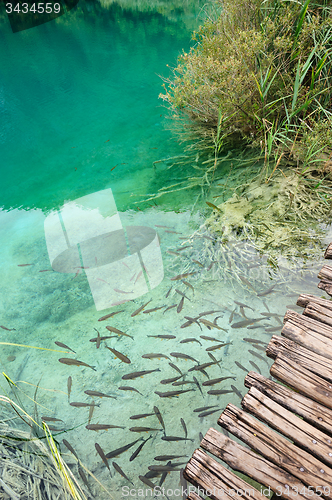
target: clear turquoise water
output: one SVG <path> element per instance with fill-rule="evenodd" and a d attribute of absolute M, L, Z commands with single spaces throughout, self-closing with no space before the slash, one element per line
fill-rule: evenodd
<path fill-rule="evenodd" d="M 232 274 L 232 259 L 259 291 L 276 284 L 275 291 L 260 298 L 240 282 L 223 281 L 209 266 L 211 262 L 204 239 L 190 236 L 203 224 L 206 213 L 201 206 L 191 212 L 196 192 L 184 192 L 157 199 L 156 203 L 137 203 L 162 187 L 177 182 L 185 173 L 153 162 L 184 153 L 167 128 L 168 122 L 158 94 L 163 90 L 160 75 L 167 76 L 180 51 L 189 48 L 191 30 L 198 25 L 199 2 L 191 11 L 176 11 L 166 16 L 152 9 L 145 13 L 122 9 L 115 3 L 108 9 L 81 1 L 79 9 L 58 20 L 27 31 L 12 34 L 8 22 L 1 23 L 0 67 L 0 156 L 1 160 L 0 211 L 0 324 L 11 331 L 0 329 L 1 341 L 61 350 L 53 342 L 60 341 L 76 351 L 76 355 L 3 345 L 0 357 L 1 367 L 31 398 L 42 375 L 38 392 L 39 414 L 63 419 L 66 432 L 58 434 L 57 440 L 67 439 L 75 449 L 83 462 L 118 500 L 127 481 L 112 469 L 112 478 L 94 449 L 97 441 L 106 453 L 132 441 L 141 435 L 128 430 L 135 426 L 161 427 L 155 416 L 141 420 L 130 420 L 131 415 L 153 412 L 153 406 L 158 406 L 164 418 L 167 434 L 185 437 L 179 418 L 186 420 L 190 441 L 164 442 L 159 431 L 143 433 L 143 437 L 153 436 L 135 460 L 128 462 L 135 447 L 115 459 L 138 488 L 143 485 L 137 477 L 146 473 L 156 455 L 167 454 L 191 455 L 200 442 L 199 434 L 216 425 L 218 413 L 202 418 L 192 409 L 213 405 L 223 408 L 230 402 L 239 405 L 239 397 L 233 393 L 217 396 L 207 394 L 208 388 L 229 390 L 232 383 L 244 394 L 243 380 L 245 373 L 234 361 L 240 362 L 249 371 L 256 362 L 263 374 L 268 375 L 268 363 L 250 354 L 251 345 L 242 338 L 253 337 L 267 343 L 271 335 L 264 328 L 281 326 L 275 318 L 267 319 L 259 329 L 232 329 L 229 323 L 244 320 L 234 300 L 245 302 L 255 310 L 247 316 L 255 317 L 268 309 L 283 316 L 286 306 L 295 302 L 295 296 L 302 291 L 316 293 L 312 270 L 284 271 L 284 279 L 275 278 L 249 245 L 224 248 L 220 258 Z M 152 228 L 159 234 L 164 277 L 160 284 L 145 294 L 121 305 L 97 311 L 85 271 L 68 273 L 52 272 L 44 232 L 45 217 L 66 203 L 111 188 L 123 226 L 142 226 Z M 204 349 L 214 344 L 199 337 L 204 334 L 233 344 L 212 352 L 223 362 L 208 369 L 209 378 L 235 377 L 213 387 L 203 387 L 203 394 L 192 384 L 181 387 L 196 390 L 170 398 L 161 398 L 154 392 L 178 389 L 171 385 L 160 385 L 160 380 L 176 376 L 177 372 L 168 364 L 171 360 L 185 373 L 194 362 L 170 356 L 171 351 L 185 353 L 204 363 L 211 361 Z M 92 401 L 83 391 L 94 390 L 113 395 L 118 399 L 103 398 L 94 413 L 92 423 L 122 425 L 126 428 L 95 432 L 86 429 L 89 410 L 68 405 L 67 380 L 70 375 L 73 381 L 70 402 Z M 89 340 L 97 335 L 95 329 L 107 336 L 106 324 L 133 336 L 110 339 L 107 345 L 130 357 L 131 365 L 120 362 L 102 344 L 99 350 Z M 185 329 L 180 327 L 187 319 L 209 310 L 220 311 L 204 318 L 212 321 L 217 314 L 219 329 L 193 324 Z M 150 300 L 150 308 L 176 304 L 176 308 L 131 316 L 136 309 Z M 120 377 L 129 372 L 159 368 L 158 372 L 127 382 Z M 196 274 L 186 278 L 195 289 L 171 278 L 193 267 L 193 259 L 202 263 L 194 265 Z M 60 357 L 76 358 L 97 368 L 68 366 L 57 362 Z M 175 472 L 166 476 L 165 487 L 175 489 L 180 477 Z M 90 484 L 97 498 L 110 498 L 90 479 Z M 152 360 L 141 358 L 145 353 L 161 353 L 170 357 Z M 125 311 L 104 322 L 97 322 L 102 315 L 119 310 Z M 119 391 L 121 385 L 131 385 L 143 394 Z M 177 312 L 181 297 L 176 288 L 187 295 L 182 310 Z M 251 269 L 242 262 L 253 259 L 262 265 Z M 146 335 L 175 335 L 175 339 L 163 340 Z M 197 373 L 200 385 L 207 380 L 204 374 Z M 179 341 L 193 337 L 200 342 L 183 343 Z M 167 253 L 189 245 L 177 255 Z M 12 396 L 3 380 L 1 390 Z M 31 403 L 25 398 L 26 410 L 33 411 Z M 131 285 L 142 279 L 136 273 Z M 71 459 L 63 445 L 64 459 Z M 121 288 L 115 281 L 112 290 Z M 180 497 L 169 493 L 171 500 Z"/>

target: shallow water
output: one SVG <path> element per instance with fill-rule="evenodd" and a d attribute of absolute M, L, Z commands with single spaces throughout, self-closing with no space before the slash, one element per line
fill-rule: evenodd
<path fill-rule="evenodd" d="M 183 173 L 152 162 L 184 152 L 165 128 L 164 110 L 156 97 L 162 89 L 159 74 L 167 75 L 166 64 L 175 63 L 178 52 L 189 47 L 190 32 L 198 23 L 199 3 L 194 9 L 165 16 L 156 11 L 140 13 L 134 10 L 123 10 L 113 3 L 110 9 L 75 10 L 65 18 L 13 35 L 4 20 L 1 27 L 5 43 L 1 45 L 1 150 L 2 166 L 0 228 L 0 304 L 1 342 L 42 347 L 50 351 L 3 344 L 0 357 L 1 369 L 31 398 L 37 384 L 38 417 L 51 416 L 64 420 L 54 426 L 67 432 L 53 431 L 60 443 L 65 438 L 73 446 L 85 466 L 94 473 L 116 499 L 126 496 L 128 483 L 111 466 L 114 459 L 137 488 L 146 488 L 137 477 L 146 473 L 158 454 L 187 455 L 174 462 L 186 462 L 209 427 L 216 425 L 219 412 L 230 402 L 239 406 L 240 400 L 231 385 L 243 394 L 245 372 L 254 369 L 267 376 L 270 362 L 247 338 L 267 344 L 273 332 L 280 334 L 283 314 L 301 292 L 317 293 L 315 275 L 323 262 L 320 254 L 314 265 L 279 261 L 280 269 L 276 273 L 251 245 L 232 242 L 220 249 L 202 227 L 207 212 L 201 204 L 192 212 L 194 193 L 185 191 L 150 203 L 136 203 Z M 194 371 L 179 379 L 191 382 L 180 387 L 159 382 L 179 375 L 168 363 L 172 362 L 185 374 L 197 362 L 177 357 L 176 353 L 188 355 L 203 364 L 211 361 L 206 348 L 226 343 L 212 352 L 220 362 L 205 369 L 209 378 L 232 377 L 212 386 L 201 385 L 209 380 L 204 372 Z M 94 447 L 97 442 L 106 454 L 140 437 L 152 437 L 133 461 L 128 460 L 138 445 L 110 460 L 111 476 Z M 70 402 L 97 402 L 90 423 L 120 425 L 126 429 L 86 430 L 90 409 L 69 406 L 66 380 L 72 378 Z M 189 441 L 162 441 L 163 432 L 155 415 L 136 420 L 129 417 L 143 413 L 153 413 L 156 405 L 164 418 L 167 436 L 185 437 L 180 418 L 186 422 Z M 179 472 L 173 472 L 165 478 L 168 499 L 180 498 L 173 490 L 179 486 Z M 58 362 L 59 358 L 77 359 L 95 368 L 72 366 Z M 123 375 L 142 370 L 158 370 L 132 380 L 122 380 Z M 217 412 L 202 418 L 194 409 L 215 405 Z M 110 498 L 90 477 L 89 483 L 97 498 Z M 215 324 L 197 321 L 181 329 L 188 319 L 210 311 L 216 311 L 200 317 Z M 92 398 L 83 393 L 87 390 L 100 391 L 116 398 Z M 128 357 L 132 363 L 124 363 L 104 346 L 109 346 Z M 172 397 L 160 397 L 156 392 L 187 390 L 191 391 Z M 97 346 L 89 340 L 97 336 L 96 330 L 103 336 L 114 336 Z M 247 317 L 261 320 L 246 327 L 233 327 Z M 141 433 L 128 430 L 136 425 L 160 429 Z M 151 352 L 169 356 L 149 360 L 141 357 Z M 131 315 L 146 302 L 145 310 L 162 307 L 154 311 Z M 118 329 L 131 337 L 108 332 L 106 325 Z M 232 391 L 223 395 L 207 394 L 210 389 Z M 76 354 L 55 345 L 56 340 L 68 345 Z M 63 444 L 64 459 L 76 463 Z M 0 382 L 3 393 L 13 396 L 4 381 Z M 97 319 L 116 311 L 123 311 L 104 321 Z M 33 411 L 32 403 L 21 395 L 28 411 Z M 127 384 L 140 392 L 118 390 Z M 160 339 L 153 335 L 170 335 L 176 338 Z M 211 266 L 213 255 L 218 255 L 218 263 Z M 130 498 L 143 497 L 137 490 Z M 200 336 L 214 337 L 217 341 L 205 340 Z M 201 389 L 192 383 L 195 375 Z M 181 280 L 173 277 L 190 273 Z M 181 309 L 182 292 L 186 295 Z"/>

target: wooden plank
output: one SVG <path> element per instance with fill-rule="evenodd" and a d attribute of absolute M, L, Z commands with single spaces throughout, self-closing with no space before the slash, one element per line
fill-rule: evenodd
<path fill-rule="evenodd" d="M 267 348 L 266 351 L 267 356 L 275 359 L 280 354 L 294 361 L 298 364 L 304 367 L 310 371 L 332 382 L 332 360 L 319 355 L 308 349 L 289 339 L 278 336 L 272 336 Z"/>
<path fill-rule="evenodd" d="M 309 350 L 314 352 L 319 355 L 327 358 L 332 360 L 332 341 L 326 337 L 306 327 L 294 324 L 292 321 L 287 321 L 281 331 L 281 335 L 282 335 Z"/>
<path fill-rule="evenodd" d="M 332 326 L 332 310 L 315 303 L 309 303 L 306 307 L 303 312 L 303 315 L 307 316 L 322 323 Z"/>
<path fill-rule="evenodd" d="M 284 319 L 284 324 L 286 321 L 290 321 L 298 326 L 307 328 L 320 334 L 332 340 L 332 329 L 330 326 L 323 324 L 318 321 L 303 315 L 291 310 L 287 310 Z"/>
<path fill-rule="evenodd" d="M 300 449 L 285 438 L 255 419 L 255 418 L 231 404 L 229 404 L 219 418 L 218 423 L 247 444 L 268 460 L 282 468 L 308 486 L 315 488 L 323 486 L 327 489 L 332 480 L 332 470 L 317 459 L 305 451 Z M 332 498 L 332 491 L 328 491 L 325 498 Z"/>
<path fill-rule="evenodd" d="M 249 391 L 244 397 L 241 403 L 244 409 L 266 423 L 277 431 L 293 441 L 296 445 L 327 464 L 330 468 L 332 465 L 332 438 L 297 416 L 267 396 L 262 393 L 255 387 L 251 387 Z"/>
<path fill-rule="evenodd" d="M 248 373 L 245 379 L 245 386 L 249 388 L 251 387 L 255 387 L 261 392 L 281 405 L 300 416 L 307 422 L 308 422 L 324 432 L 332 433 L 332 411 L 324 406 L 298 393 L 255 372 L 252 371 Z"/>
<path fill-rule="evenodd" d="M 332 409 L 332 385 L 328 382 L 303 367 L 281 355 L 278 355 L 270 370 L 271 375 L 311 399 L 320 403 L 330 409 Z"/>
<path fill-rule="evenodd" d="M 325 291 L 328 295 L 332 296 L 332 284 L 330 281 L 324 280 L 322 280 L 318 283 L 317 287 Z"/>
<path fill-rule="evenodd" d="M 296 488 L 303 493 L 301 498 L 312 498 L 306 489 L 303 483 L 293 476 L 276 465 L 270 462 L 261 456 L 230 439 L 226 437 L 211 427 L 200 444 L 203 448 L 224 461 L 234 470 L 238 471 L 244 474 L 265 486 L 270 487 L 272 491 L 277 492 L 281 491 L 281 497 L 289 499 L 289 493 L 285 493 L 283 485 L 287 484 L 292 488 Z"/>
<path fill-rule="evenodd" d="M 332 259 L 332 243 L 330 243 L 327 248 L 324 254 L 324 258 L 327 259 Z"/>
<path fill-rule="evenodd" d="M 301 307 L 306 307 L 309 303 L 309 302 L 317 304 L 330 309 L 332 310 L 332 301 L 330 300 L 319 297 L 309 294 L 301 294 L 297 300 L 297 305 Z"/>
<path fill-rule="evenodd" d="M 331 282 L 332 285 L 332 267 L 329 265 L 325 264 L 322 268 L 318 274 L 318 278 L 322 280 L 326 280 Z"/>
<path fill-rule="evenodd" d="M 185 479 L 191 483 L 197 488 L 201 489 L 195 492 L 199 494 L 205 493 L 213 500 L 233 500 L 237 493 L 243 498 L 247 500 L 255 499 L 258 500 L 266 500 L 266 497 L 255 488 L 247 483 L 208 455 L 203 451 L 197 448 L 192 457 L 186 466 L 183 474 Z"/>

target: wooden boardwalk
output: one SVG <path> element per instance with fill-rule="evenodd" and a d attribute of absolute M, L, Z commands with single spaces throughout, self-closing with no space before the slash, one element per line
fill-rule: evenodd
<path fill-rule="evenodd" d="M 211 455 L 223 461 L 233 469 L 253 479 L 281 498 L 293 499 L 297 497 L 314 500 L 322 497 L 332 500 L 332 301 L 311 295 L 301 294 L 296 304 L 304 308 L 303 314 L 287 311 L 280 336 L 273 336 L 266 350 L 267 355 L 275 360 L 270 370 L 271 375 L 282 383 L 277 383 L 252 371 L 245 377 L 245 386 L 250 389 L 241 402 L 242 410 L 230 403 L 218 418 L 218 424 L 245 444 L 240 444 L 211 427 L 206 434 L 184 470 L 184 476 L 196 489 L 190 493 L 188 500 L 202 500 L 206 493 L 211 500 L 233 500 L 237 498 L 265 500 L 264 489 L 259 490 L 250 485 L 225 467 Z M 332 266 L 324 265 L 318 276 L 321 280 L 317 286 L 332 297 Z M 332 242 L 325 252 L 325 259 L 332 259 Z"/>

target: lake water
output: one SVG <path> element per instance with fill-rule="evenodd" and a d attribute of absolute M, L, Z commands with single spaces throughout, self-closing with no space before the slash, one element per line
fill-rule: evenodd
<path fill-rule="evenodd" d="M 126 9 L 115 2 L 105 5 L 80 1 L 78 7 L 55 21 L 13 34 L 5 16 L 1 20 L 0 137 L 1 178 L 0 189 L 0 303 L 1 343 L 1 371 L 6 373 L 32 399 L 37 385 L 38 415 L 62 419 L 54 433 L 58 441 L 68 440 L 84 464 L 117 500 L 127 493 L 123 487 L 146 488 L 137 476 L 148 473 L 148 466 L 167 463 L 153 460 L 158 455 L 185 455 L 174 462 L 186 462 L 200 442 L 200 435 L 216 424 L 219 413 L 230 402 L 239 406 L 245 372 L 252 369 L 268 376 L 270 363 L 262 349 L 274 333 L 279 335 L 286 308 L 295 305 L 299 292 L 318 293 L 316 274 L 322 263 L 322 253 L 313 264 L 280 262 L 280 269 L 275 273 L 264 256 L 259 256 L 252 244 L 233 241 L 222 247 L 202 225 L 210 212 L 203 198 L 192 208 L 200 189 L 179 191 L 148 201 L 159 189 L 180 182 L 189 171 L 158 160 L 185 155 L 183 146 L 176 142 L 159 95 L 162 90 L 161 76 L 167 77 L 180 51 L 189 49 L 191 32 L 200 25 L 202 2 L 184 3 L 183 8 L 164 8 L 162 3 L 140 12 L 128 2 Z M 141 437 L 151 437 L 134 461 L 129 460 L 139 443 L 110 461 L 111 475 L 96 451 L 97 442 L 106 454 Z M 163 483 L 171 500 L 178 498 L 179 472 L 171 472 Z M 187 424 L 188 440 L 167 441 L 153 407 L 160 409 L 168 436 L 186 437 L 180 418 Z M 91 477 L 88 483 L 97 498 L 111 498 Z M 125 427 L 96 431 L 85 428 L 89 424 L 108 424 Z M 160 382 L 180 375 L 172 363 L 185 375 L 177 380 L 188 383 L 177 386 Z M 197 364 L 213 363 L 208 352 L 219 360 L 203 371 L 187 371 Z M 89 407 L 75 407 L 68 402 L 98 403 L 89 421 Z M 134 487 L 111 466 L 114 459 L 132 481 Z M 216 412 L 202 417 L 194 409 L 213 406 Z M 2 393 L 13 397 L 4 378 L 1 382 Z M 33 413 L 33 403 L 22 395 L 26 410 Z M 113 398 L 87 395 L 84 391 L 99 391 Z M 122 377 L 145 369 L 154 371 L 140 376 Z M 65 446 L 61 445 L 64 459 L 74 462 Z M 164 398 L 167 391 L 190 391 Z M 72 366 L 69 358 L 91 366 Z M 139 420 L 129 418 L 144 413 L 152 414 Z M 112 337 L 96 344 L 97 335 Z M 75 353 L 56 345 L 57 341 L 70 347 Z M 68 376 L 72 379 L 71 394 L 68 398 Z M 100 317 L 117 312 L 111 317 L 99 322 Z M 207 385 L 209 379 L 226 379 Z M 138 426 L 152 429 L 137 433 Z M 214 395 L 211 390 L 230 391 Z M 151 359 L 145 354 L 161 354 Z M 159 484 L 160 476 L 150 479 Z"/>

